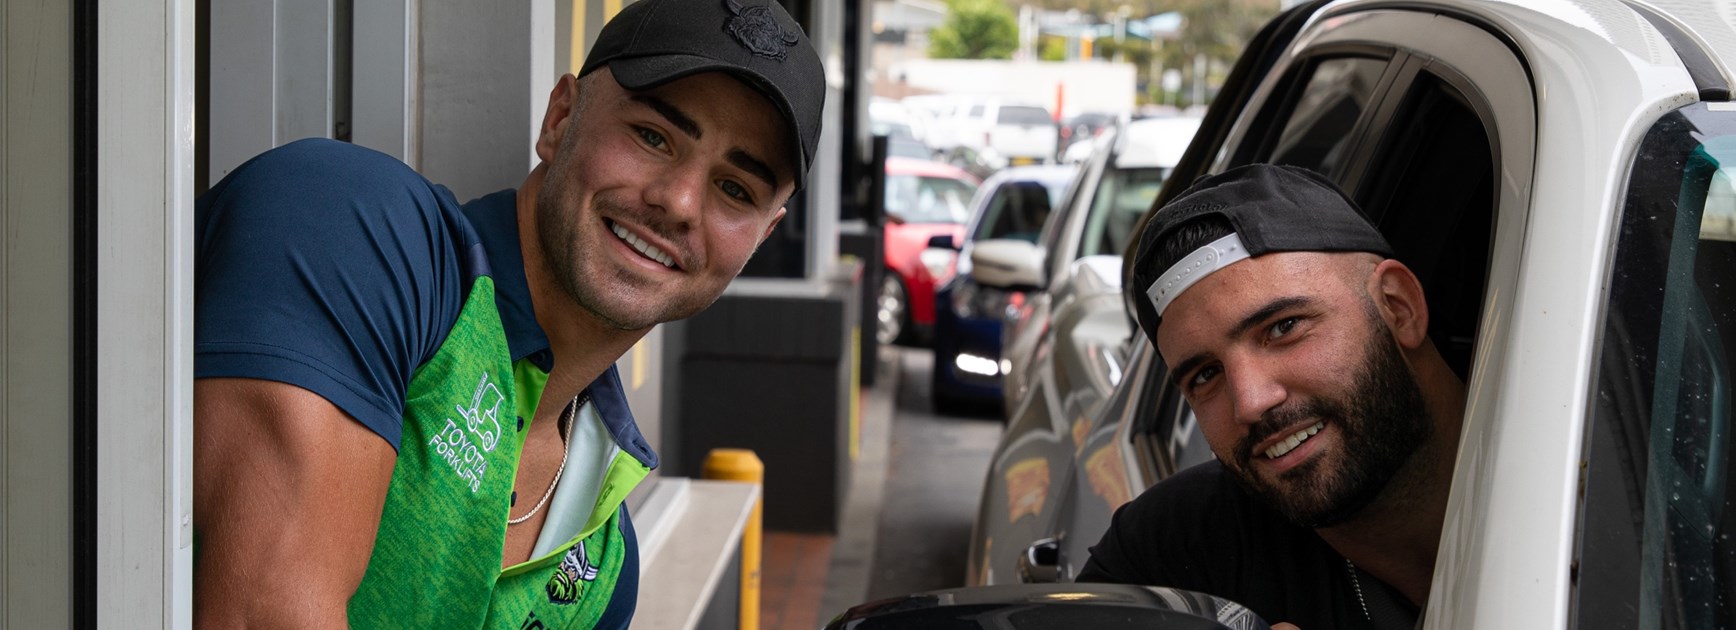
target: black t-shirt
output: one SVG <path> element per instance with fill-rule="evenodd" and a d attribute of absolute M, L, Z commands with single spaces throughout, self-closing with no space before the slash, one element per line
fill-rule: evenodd
<path fill-rule="evenodd" d="M 1076 581 L 1125 583 L 1173 587 L 1215 595 L 1241 603 L 1270 623 L 1290 622 L 1305 630 L 1349 628 L 1412 628 L 1418 612 L 1401 596 L 1374 577 L 1353 567 L 1312 530 L 1295 525 L 1245 492 L 1234 477 L 1219 462 L 1211 461 L 1182 471 L 1157 484 L 1116 511 L 1108 530 L 1095 547 Z"/>

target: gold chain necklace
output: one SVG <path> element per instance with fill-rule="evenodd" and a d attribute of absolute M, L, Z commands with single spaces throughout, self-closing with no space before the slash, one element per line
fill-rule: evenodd
<path fill-rule="evenodd" d="M 563 472 L 569 449 L 566 444 L 568 434 L 572 428 L 574 414 L 580 405 L 580 396 L 575 396 L 563 412 L 561 431 L 563 454 L 562 459 L 556 473 L 539 501 L 528 513 L 516 518 L 511 518 L 509 513 L 508 525 L 515 525 L 525 522 L 539 512 L 550 498 Z"/>

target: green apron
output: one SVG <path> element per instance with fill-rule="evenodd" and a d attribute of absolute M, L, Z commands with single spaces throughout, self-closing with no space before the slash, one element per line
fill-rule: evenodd
<path fill-rule="evenodd" d="M 354 628 L 586 628 L 594 626 L 608 605 L 623 568 L 626 543 L 620 528 L 622 499 L 650 471 L 646 464 L 615 448 L 594 507 L 578 534 L 552 551 L 502 571 L 500 564 L 517 468 L 524 437 L 548 376 L 527 359 L 513 363 L 489 276 L 477 276 L 454 327 L 434 357 L 416 370 L 407 392 L 401 445 L 367 573 L 348 605 L 349 621 Z"/>

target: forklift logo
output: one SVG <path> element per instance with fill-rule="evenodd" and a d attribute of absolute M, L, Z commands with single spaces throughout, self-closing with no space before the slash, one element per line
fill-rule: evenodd
<path fill-rule="evenodd" d="M 487 454 L 496 449 L 502 433 L 498 417 L 500 407 L 505 398 L 485 372 L 481 378 L 467 408 L 462 404 L 454 405 L 463 422 L 454 421 L 451 417 L 445 418 L 445 426 L 427 443 L 473 494 L 477 493 L 488 468 Z"/>
<path fill-rule="evenodd" d="M 589 562 L 585 541 L 580 541 L 564 556 L 557 570 L 546 584 L 545 589 L 551 603 L 564 605 L 575 603 L 578 599 L 583 582 L 593 582 L 599 576 L 599 568 Z"/>
<path fill-rule="evenodd" d="M 467 430 L 476 436 L 479 445 L 485 452 L 492 452 L 498 444 L 501 432 L 501 428 L 498 417 L 500 405 L 505 399 L 496 385 L 490 382 L 488 374 L 484 372 L 474 393 L 468 409 L 461 404 L 455 406 L 458 413 L 464 419 Z"/>
<path fill-rule="evenodd" d="M 744 6 L 740 0 L 725 0 L 726 6 L 734 16 L 726 22 L 725 29 L 753 54 L 781 61 L 785 60 L 787 48 L 796 44 L 799 40 L 795 34 L 785 32 L 770 9 L 765 6 Z"/>

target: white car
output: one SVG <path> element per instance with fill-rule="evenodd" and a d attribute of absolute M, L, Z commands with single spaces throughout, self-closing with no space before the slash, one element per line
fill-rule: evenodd
<path fill-rule="evenodd" d="M 1620 0 L 1342 0 L 1304 5 L 1277 18 L 1247 48 L 1157 203 L 1197 175 L 1258 161 L 1291 164 L 1323 172 L 1357 201 L 1421 280 L 1431 307 L 1431 336 L 1451 365 L 1468 379 L 1468 401 L 1429 599 L 1421 614 L 1424 628 L 1736 628 L 1736 239 L 1736 28 L 1730 4 Z M 1059 530 L 1060 542 L 993 539 L 992 553 L 1017 555 L 1018 577 L 1063 578 L 1101 532 L 1066 526 L 1090 521 L 1047 508 L 1109 510 L 1185 462 L 1193 418 L 1141 337 L 1115 393 L 1079 416 L 1054 418 L 1050 429 L 1096 468 L 1054 470 L 1044 489 L 1073 493 L 1039 500 L 1040 509 L 1002 512 Z M 991 561 L 979 558 L 968 571 L 983 573 Z"/>
<path fill-rule="evenodd" d="M 1020 304 L 1006 325 L 1002 347 L 1004 408 L 1013 421 L 1031 396 L 1032 387 L 1057 368 L 1050 349 L 1067 330 L 1055 330 L 1055 322 L 1063 309 L 1075 310 L 1084 303 L 1082 291 L 1099 294 L 1104 286 L 1115 292 L 1120 286 L 1119 273 L 1095 273 L 1101 268 L 1116 269 L 1141 216 L 1151 207 L 1163 184 L 1189 144 L 1201 120 L 1191 118 L 1141 119 L 1105 132 L 1098 141 L 1098 152 L 1080 168 L 1078 180 L 1069 186 L 1066 198 L 1047 220 L 1038 242 L 985 240 L 973 251 L 972 272 L 980 283 L 1001 287 L 1042 288 Z M 1110 361 L 1119 361 L 1126 351 L 1118 345 L 1103 350 Z M 1090 272 L 1092 281 L 1080 283 L 1080 276 Z M 1101 259 L 1091 263 L 1075 263 L 1088 258 Z M 1102 389 L 1115 383 L 1101 382 Z"/>
<path fill-rule="evenodd" d="M 962 161 L 995 170 L 1009 166 L 1051 163 L 1055 162 L 1059 138 L 1058 125 L 1051 113 L 1042 106 L 993 98 L 987 98 L 970 102 L 956 110 L 952 119 L 951 143 L 948 156 L 955 164 Z"/>

